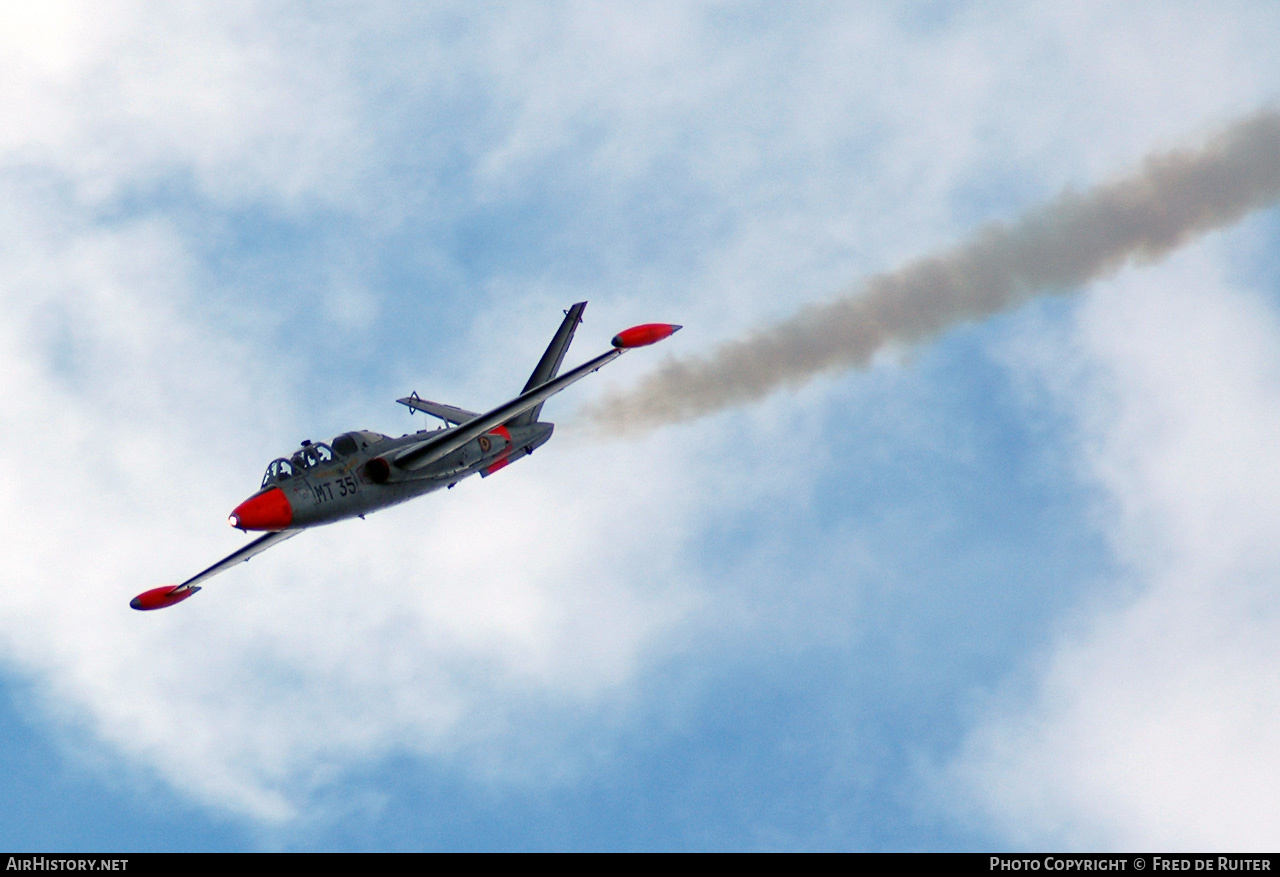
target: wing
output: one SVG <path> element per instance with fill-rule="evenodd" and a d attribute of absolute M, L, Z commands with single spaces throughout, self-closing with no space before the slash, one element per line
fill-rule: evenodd
<path fill-rule="evenodd" d="M 417 470 L 443 458 L 469 442 L 510 421 L 519 414 L 541 406 L 546 400 L 591 373 L 597 370 L 632 348 L 650 345 L 669 336 L 680 329 L 679 325 L 654 323 L 636 326 L 619 333 L 612 340 L 613 348 L 564 374 L 526 391 L 512 400 L 488 412 L 475 416 L 464 424 L 439 433 L 401 450 L 389 462 L 402 469 Z M 566 319 L 566 324 L 575 325 L 577 314 L 570 314 Z"/>
<path fill-rule="evenodd" d="M 625 349 L 615 348 L 589 361 L 565 374 L 527 392 L 485 414 L 478 415 L 464 424 L 443 432 L 401 450 L 390 461 L 400 468 L 410 470 L 420 469 L 444 457 L 473 440 L 504 424 L 520 413 L 541 405 L 547 399 L 621 355 Z"/>
<path fill-rule="evenodd" d="M 246 562 L 267 549 L 300 533 L 302 529 L 291 529 L 269 533 L 249 543 L 240 549 L 184 582 L 177 587 L 182 588 L 192 587 L 242 562 Z"/>
<path fill-rule="evenodd" d="M 421 411 L 427 414 L 441 419 L 450 424 L 461 425 L 475 418 L 478 414 L 453 406 L 422 399 L 414 392 L 410 397 L 400 398 L 397 402 L 407 406 L 412 410 Z"/>
<path fill-rule="evenodd" d="M 292 529 L 269 533 L 253 541 L 201 572 L 178 585 L 156 588 L 139 595 L 131 601 L 131 607 L 140 610 L 147 610 L 163 608 L 174 604 L 192 595 L 201 589 L 198 584 L 242 562 L 247 561 L 269 548 L 298 534 L 302 529 Z"/>

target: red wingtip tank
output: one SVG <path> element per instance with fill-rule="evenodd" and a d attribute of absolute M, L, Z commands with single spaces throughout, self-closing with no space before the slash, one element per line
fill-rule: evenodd
<path fill-rule="evenodd" d="M 681 329 L 681 325 L 654 323 L 634 326 L 619 333 L 612 339 L 612 345 L 617 348 L 626 349 L 651 345 L 670 336 Z"/>
<path fill-rule="evenodd" d="M 186 599 L 198 591 L 200 587 L 189 587 L 183 588 L 177 585 L 166 585 L 145 592 L 137 596 L 129 604 L 135 610 L 146 611 L 165 608 Z"/>

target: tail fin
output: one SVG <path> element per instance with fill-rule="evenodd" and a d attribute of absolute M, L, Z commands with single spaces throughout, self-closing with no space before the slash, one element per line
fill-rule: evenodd
<path fill-rule="evenodd" d="M 573 337 L 587 303 L 583 301 L 572 305 L 565 313 L 565 317 L 556 333 L 530 377 L 521 394 L 527 392 L 555 378 Z M 507 425 L 513 427 L 531 424 L 538 421 L 542 404 L 536 406 L 516 416 Z"/>

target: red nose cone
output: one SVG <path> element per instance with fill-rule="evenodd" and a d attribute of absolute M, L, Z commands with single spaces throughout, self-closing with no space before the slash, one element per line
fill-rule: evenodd
<path fill-rule="evenodd" d="M 280 488 L 275 487 L 255 495 L 239 505 L 233 512 L 229 520 L 232 526 L 245 530 L 279 531 L 287 528 L 293 520 L 293 512 L 286 496 Z"/>
<path fill-rule="evenodd" d="M 145 611 L 168 607 L 188 598 L 198 591 L 200 587 L 192 587 L 181 589 L 175 585 L 169 585 L 156 588 L 143 593 L 134 598 L 130 604 L 133 609 Z"/>
<path fill-rule="evenodd" d="M 613 346 L 619 348 L 632 348 L 650 345 L 666 338 L 682 328 L 680 325 L 654 323 L 635 326 L 621 332 L 612 339 Z"/>

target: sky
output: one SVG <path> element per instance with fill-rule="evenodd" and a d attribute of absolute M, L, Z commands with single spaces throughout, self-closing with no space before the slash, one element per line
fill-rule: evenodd
<path fill-rule="evenodd" d="M 590 405 L 623 395 L 668 360 L 712 349 L 1061 197 L 1125 177 L 1150 154 L 1198 144 L 1278 99 L 1280 8 L 1265 2 L 896 4 L 616 3 L 541 4 L 3 3 L 0 20 L 0 416 L 12 460 L 0 504 L 0 845 L 12 850 L 984 850 L 1271 849 L 1280 833 L 1280 697 L 1272 681 L 1280 667 L 1280 216 L 1265 209 L 1148 262 L 772 394 L 756 402 L 646 432 L 610 435 L 588 424 Z M 533 457 L 447 493 L 301 535 L 214 580 L 194 599 L 161 613 L 130 610 L 135 593 L 186 578 L 245 543 L 224 521 L 273 458 L 356 427 L 398 435 L 427 425 L 393 402 L 407 393 L 482 411 L 518 393 L 570 302 L 591 301 L 567 363 L 602 352 L 618 329 L 653 320 L 686 326 L 656 348 L 634 352 L 546 405 L 557 435 Z"/>

